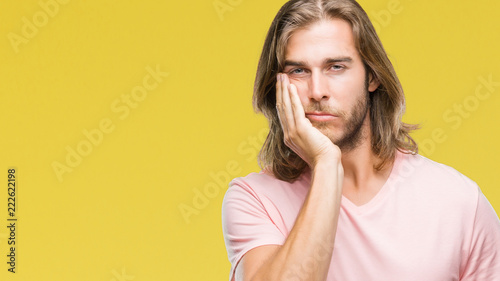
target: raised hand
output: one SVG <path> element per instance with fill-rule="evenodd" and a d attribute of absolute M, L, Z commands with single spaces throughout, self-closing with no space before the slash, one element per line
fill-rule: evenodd
<path fill-rule="evenodd" d="M 341 152 L 339 148 L 327 137 L 316 128 L 312 124 L 309 119 L 306 118 L 304 110 L 297 92 L 295 85 L 289 83 L 289 80 L 286 74 L 279 73 L 277 77 L 276 90 L 276 106 L 278 114 L 284 134 L 284 142 L 289 147 L 307 163 L 312 168 L 316 166 L 320 161 L 339 161 L 335 163 L 340 164 Z"/>

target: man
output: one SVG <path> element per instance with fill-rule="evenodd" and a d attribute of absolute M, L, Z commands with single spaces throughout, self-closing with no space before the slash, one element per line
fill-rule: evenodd
<path fill-rule="evenodd" d="M 366 14 L 355 0 L 293 0 L 286 3 L 277 14 L 268 33 L 258 67 L 254 95 L 254 107 L 269 119 L 270 131 L 258 158 L 263 171 L 232 180 L 225 196 L 222 208 L 223 231 L 231 267 L 230 280 L 406 280 L 500 280 L 500 221 L 476 183 L 452 168 L 435 162 L 417 154 L 418 147 L 408 133 L 418 127 L 401 121 L 404 110 L 404 96 L 400 83 L 376 33 Z"/>

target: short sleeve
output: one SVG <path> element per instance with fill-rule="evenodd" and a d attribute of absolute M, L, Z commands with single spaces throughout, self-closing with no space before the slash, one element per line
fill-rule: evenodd
<path fill-rule="evenodd" d="M 229 280 L 231 281 L 234 275 L 235 269 L 238 263 L 245 253 L 253 248 L 264 245 L 272 245 L 270 244 L 282 245 L 286 239 L 272 220 L 267 212 L 258 195 L 249 185 L 237 179 L 230 182 L 229 187 L 224 197 L 222 205 L 222 225 L 225 244 L 231 266 Z"/>
<path fill-rule="evenodd" d="M 464 281 L 481 280 L 487 281 L 500 280 L 500 221 L 495 211 L 482 192 L 479 190 L 476 212 L 474 220 L 472 240 L 470 244 L 470 252 L 464 272 L 460 280 Z"/>

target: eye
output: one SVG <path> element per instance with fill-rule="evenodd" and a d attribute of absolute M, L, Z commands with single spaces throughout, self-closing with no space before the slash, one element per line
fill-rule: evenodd
<path fill-rule="evenodd" d="M 301 68 L 295 68 L 297 69 L 293 69 L 288 72 L 290 74 L 302 74 L 304 70 Z M 297 72 L 298 71 L 300 72 Z"/>
<path fill-rule="evenodd" d="M 331 68 L 335 71 L 339 71 L 344 69 L 344 66 L 342 65 L 332 65 Z"/>

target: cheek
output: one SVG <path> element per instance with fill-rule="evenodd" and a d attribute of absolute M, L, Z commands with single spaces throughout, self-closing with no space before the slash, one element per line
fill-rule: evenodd
<path fill-rule="evenodd" d="M 345 101 L 348 104 L 352 105 L 354 102 L 365 94 L 365 88 L 364 79 L 361 80 L 356 77 L 351 76 L 349 77 L 346 76 L 332 84 L 332 88 L 335 95 L 337 99 Z"/>
<path fill-rule="evenodd" d="M 351 93 L 357 91 L 359 87 L 359 82 L 357 78 L 355 76 L 351 75 L 340 76 L 334 83 L 332 83 L 333 87 L 337 89 L 339 92 L 346 93 Z"/>
<path fill-rule="evenodd" d="M 308 90 L 308 86 L 307 82 L 299 80 L 294 80 L 290 79 L 290 83 L 296 86 L 298 95 L 303 105 L 307 103 L 308 98 L 307 96 Z"/>

